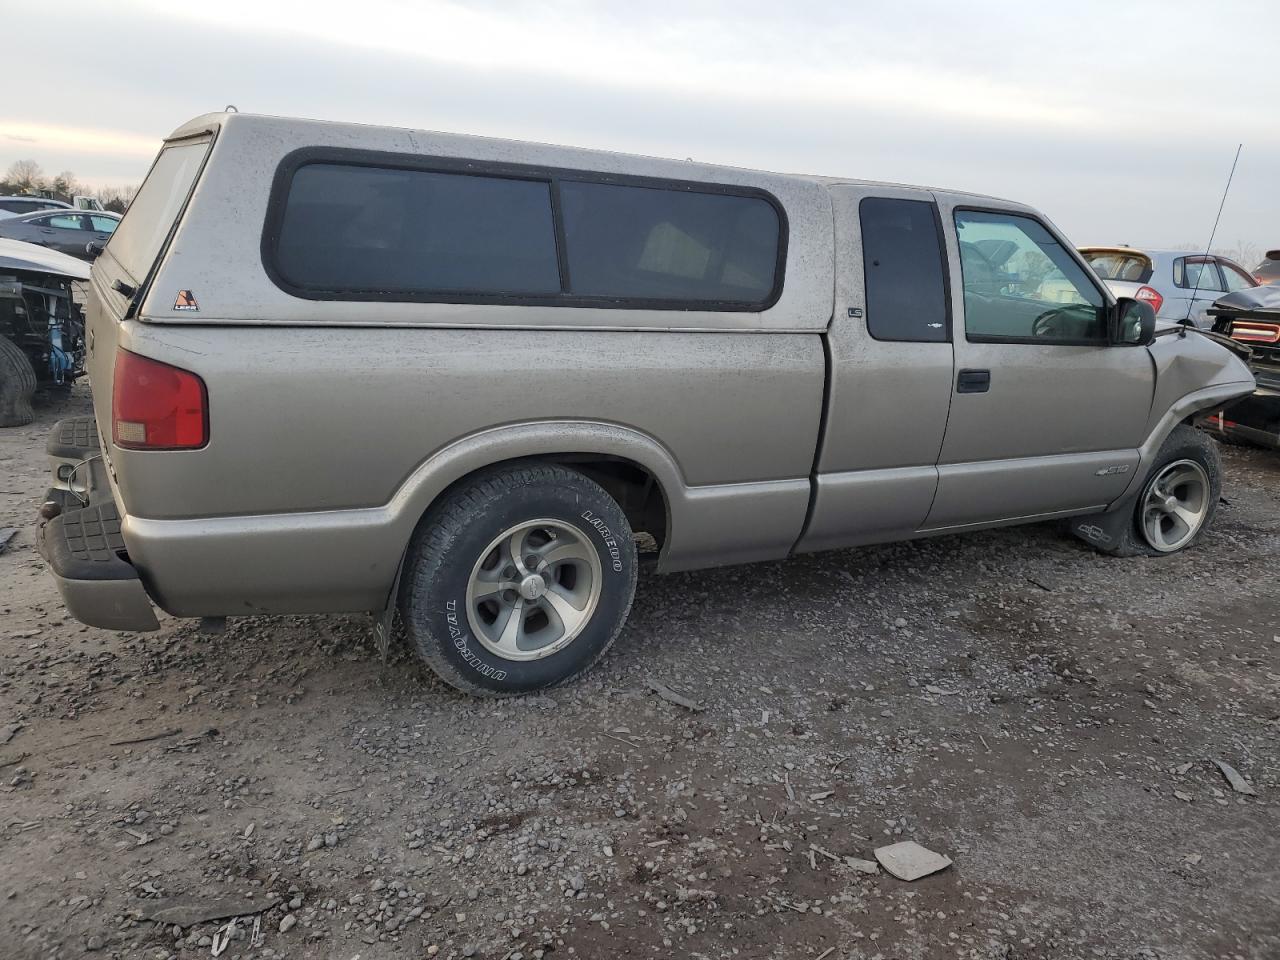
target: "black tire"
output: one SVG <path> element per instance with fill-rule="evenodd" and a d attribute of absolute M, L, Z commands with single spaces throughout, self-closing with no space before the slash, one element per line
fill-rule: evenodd
<path fill-rule="evenodd" d="M 0 427 L 24 426 L 35 420 L 32 400 L 37 386 L 36 375 L 28 357 L 18 346 L 6 337 L 0 336 Z"/>
<path fill-rule="evenodd" d="M 1105 546 L 1094 543 L 1095 548 L 1107 554 L 1124 557 L 1143 556 L 1160 557 L 1183 551 L 1198 541 L 1215 516 L 1221 493 L 1221 464 L 1217 447 L 1213 439 L 1203 431 L 1184 424 L 1176 427 L 1165 441 L 1143 480 L 1136 500 L 1131 509 L 1131 519 L 1113 545 Z M 1142 514 L 1145 495 L 1154 480 L 1166 466 L 1179 460 L 1193 460 L 1203 467 L 1209 479 L 1208 510 L 1195 535 L 1178 549 L 1171 552 L 1157 550 L 1148 543 L 1142 531 Z"/>
<path fill-rule="evenodd" d="M 448 684 L 469 694 L 494 697 L 529 693 L 569 681 L 594 665 L 612 645 L 629 613 L 637 577 L 637 556 L 630 526 L 620 507 L 599 484 L 568 468 L 552 464 L 526 463 L 484 472 L 450 491 L 424 518 L 410 543 L 399 598 L 399 608 L 407 633 L 420 657 Z M 495 538 L 515 527 L 542 518 L 570 525 L 596 550 L 600 565 L 600 593 L 587 623 L 562 649 L 534 660 L 509 660 L 482 644 L 467 616 L 468 587 L 473 570 Z"/>

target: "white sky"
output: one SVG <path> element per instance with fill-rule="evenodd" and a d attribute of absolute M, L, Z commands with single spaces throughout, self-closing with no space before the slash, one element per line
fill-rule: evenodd
<path fill-rule="evenodd" d="M 1280 130 L 1274 64 L 1275 14 L 1272 0 L 1048 3 L 975 0 L 898 0 L 892 3 L 673 0 L 489 2 L 207 0 L 118 0 L 110 4 L 63 0 L 57 20 L 68 25 L 55 42 L 9 45 L 4 72 L 32 82 L 13 86 L 0 106 L 0 171 L 19 158 L 35 159 L 51 174 L 69 168 L 88 183 L 137 183 L 162 137 L 186 119 L 234 103 L 243 111 L 379 123 L 554 142 L 774 169 L 938 185 L 1009 197 L 1041 207 L 1075 242 L 1205 243 L 1238 142 L 1245 145 L 1215 246 L 1280 247 Z"/>

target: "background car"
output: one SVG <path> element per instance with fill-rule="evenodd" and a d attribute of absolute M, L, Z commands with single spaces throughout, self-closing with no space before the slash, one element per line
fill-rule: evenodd
<path fill-rule="evenodd" d="M 1253 271 L 1255 279 L 1262 284 L 1280 284 L 1280 250 L 1272 250 L 1267 252 L 1264 259 Z"/>
<path fill-rule="evenodd" d="M 1132 297 L 1147 302 L 1156 310 L 1158 319 L 1175 322 L 1189 321 L 1202 330 L 1211 328 L 1212 320 L 1205 311 L 1223 294 L 1257 286 L 1258 280 L 1235 262 L 1220 256 L 1184 251 L 1136 249 L 1124 246 L 1091 246 L 1079 248 L 1081 254 L 1116 296 Z"/>
<path fill-rule="evenodd" d="M 60 201 L 41 197 L 27 196 L 13 196 L 0 196 L 0 219 L 4 219 L 44 210 L 59 209 L 70 209 L 70 204 Z"/>
<path fill-rule="evenodd" d="M 1250 366 L 1258 385 L 1255 393 L 1208 418 L 1202 425 L 1228 438 L 1280 449 L 1280 282 L 1226 295 L 1214 304 L 1209 313 L 1215 320 L 1214 331 L 1248 346 L 1251 350 Z"/>
<path fill-rule="evenodd" d="M 68 208 L 27 214 L 0 221 L 0 236 L 43 246 L 83 259 L 93 259 L 97 254 L 88 250 L 88 244 L 96 244 L 98 253 L 114 231 L 120 220 L 120 215 L 108 212 L 81 212 Z"/>

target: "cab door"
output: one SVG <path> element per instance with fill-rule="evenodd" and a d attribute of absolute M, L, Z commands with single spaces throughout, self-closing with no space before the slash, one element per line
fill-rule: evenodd
<path fill-rule="evenodd" d="M 952 273 L 958 280 L 954 294 L 956 371 L 945 438 L 939 460 L 939 486 L 925 528 L 936 530 L 1102 510 L 1125 491 L 1137 466 L 1154 393 L 1155 369 L 1147 349 L 1108 343 L 1108 298 L 1071 247 L 1045 222 L 1026 210 L 978 208 L 943 202 Z"/>
<path fill-rule="evenodd" d="M 836 291 L 833 321 L 827 338 L 828 398 L 818 457 L 812 510 L 797 550 L 815 550 L 898 539 L 912 535 L 925 523 L 938 483 L 937 461 L 945 433 L 953 373 L 948 270 L 940 216 L 933 195 L 926 191 L 868 185 L 833 185 Z"/>

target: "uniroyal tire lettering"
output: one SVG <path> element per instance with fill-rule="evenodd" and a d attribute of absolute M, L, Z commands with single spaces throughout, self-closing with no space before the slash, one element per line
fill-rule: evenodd
<path fill-rule="evenodd" d="M 623 568 L 620 549 L 612 532 L 606 523 L 600 518 L 595 516 L 592 511 L 586 510 L 581 514 L 582 518 L 600 534 L 609 552 L 612 569 L 616 572 L 621 572 Z"/>
<path fill-rule="evenodd" d="M 500 681 L 506 679 L 507 675 L 505 670 L 491 666 L 478 657 L 469 647 L 466 634 L 459 626 L 457 610 L 457 601 L 450 600 L 446 602 L 446 620 L 448 627 L 449 636 L 455 648 L 467 664 L 485 677 Z"/>

